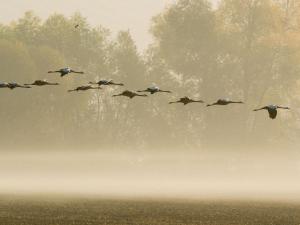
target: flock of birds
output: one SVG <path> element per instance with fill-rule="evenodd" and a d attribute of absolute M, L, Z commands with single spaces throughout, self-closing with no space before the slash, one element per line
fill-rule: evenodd
<path fill-rule="evenodd" d="M 153 86 L 143 90 L 139 90 L 135 92 L 133 91 L 126 90 L 120 93 L 112 96 L 114 97 L 123 96 L 127 97 L 131 99 L 135 97 L 146 97 L 149 95 L 143 94 L 138 93 L 148 93 L 153 94 L 163 92 L 168 93 L 172 93 L 171 91 L 161 90 L 158 86 Z M 102 89 L 101 86 L 124 86 L 124 83 L 116 83 L 112 80 L 101 80 L 97 82 L 89 82 L 89 85 L 80 86 L 72 90 L 68 90 L 68 92 L 85 91 L 95 89 Z M 20 85 L 14 82 L 8 83 L 4 82 L 0 82 L 0 88 L 8 88 L 12 90 L 16 88 L 31 88 L 31 86 L 40 86 L 55 85 L 59 85 L 59 83 L 52 83 L 45 80 L 37 80 L 30 84 Z M 254 111 L 267 110 L 271 119 L 275 119 L 277 116 L 277 109 L 285 109 L 289 110 L 291 108 L 275 105 L 268 105 L 258 109 L 254 109 Z M 215 102 L 211 104 L 207 104 L 207 107 L 214 106 L 218 105 L 223 106 L 231 104 L 242 104 L 245 102 L 239 101 L 232 101 L 229 99 L 220 99 Z M 68 67 L 54 71 L 50 71 L 47 73 L 59 73 L 61 77 L 65 76 L 72 73 L 77 74 L 85 74 L 82 72 L 76 71 Z M 186 96 L 181 98 L 177 101 L 169 102 L 169 104 L 181 103 L 185 105 L 192 103 L 206 103 L 201 100 L 195 100 Z M 76 29 L 81 25 L 77 24 L 73 27 Z M 92 86 L 96 84 L 98 86 Z"/>
<path fill-rule="evenodd" d="M 173 93 L 167 90 L 161 90 L 158 86 L 153 86 L 144 90 L 132 91 L 126 90 L 118 94 L 113 95 L 113 97 L 123 96 L 127 97 L 131 99 L 135 97 L 147 97 L 148 95 L 144 93 L 148 93 L 152 94 L 159 93 Z M 68 90 L 68 92 L 85 91 L 95 89 L 102 89 L 101 86 L 124 86 L 124 83 L 116 83 L 112 80 L 101 80 L 97 82 L 89 82 L 89 85 L 80 86 L 72 90 Z M 0 83 L 0 88 L 8 88 L 12 90 L 16 88 L 31 88 L 31 86 L 40 86 L 55 85 L 59 85 L 59 83 L 52 83 L 45 80 L 37 80 L 33 82 L 34 83 L 21 85 L 15 82 L 9 83 L 4 82 Z M 271 119 L 275 119 L 277 116 L 277 109 L 290 109 L 289 107 L 285 107 L 276 105 L 269 105 L 261 108 L 256 109 L 253 111 L 267 110 Z M 214 106 L 218 105 L 223 106 L 231 104 L 242 104 L 245 102 L 239 101 L 233 101 L 229 99 L 220 99 L 215 102 L 211 104 L 207 104 L 207 107 Z M 68 67 L 53 71 L 49 71 L 48 73 L 58 73 L 62 77 L 72 73 L 77 74 L 85 74 L 82 72 L 76 71 Z M 177 101 L 169 102 L 169 104 L 181 103 L 185 105 L 192 103 L 206 103 L 201 100 L 195 100 L 185 96 L 181 98 Z"/>

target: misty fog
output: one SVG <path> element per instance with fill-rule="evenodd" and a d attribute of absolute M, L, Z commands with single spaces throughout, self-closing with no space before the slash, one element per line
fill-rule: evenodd
<path fill-rule="evenodd" d="M 37 194 L 41 195 L 54 194 L 63 194 L 70 197 L 76 195 L 105 197 L 164 198 L 216 199 L 274 200 L 289 200 L 298 201 L 300 185 L 298 180 L 300 168 L 299 155 L 293 155 L 293 158 L 275 155 L 271 157 L 264 155 L 259 158 L 255 155 L 231 154 L 213 155 L 196 153 L 187 155 L 183 153 L 174 153 L 173 155 L 159 154 L 152 155 L 148 154 L 140 154 L 136 152 L 112 154 L 106 154 L 91 152 L 77 153 L 49 152 L 45 153 L 30 152 L 26 153 L 4 153 L 0 159 L 1 193 L 18 194 Z"/>

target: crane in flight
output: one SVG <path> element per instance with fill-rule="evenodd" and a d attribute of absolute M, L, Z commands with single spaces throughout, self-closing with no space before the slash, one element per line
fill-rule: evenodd
<path fill-rule="evenodd" d="M 215 103 L 209 104 L 207 104 L 207 107 L 212 106 L 219 105 L 223 106 L 231 104 L 244 104 L 244 102 L 240 101 L 234 101 L 227 99 L 221 99 L 217 100 Z"/>
<path fill-rule="evenodd" d="M 171 91 L 162 90 L 157 86 L 153 86 L 151 87 L 150 87 L 144 90 L 139 90 L 136 92 L 147 92 L 151 94 L 160 93 L 158 92 L 172 93 Z"/>
<path fill-rule="evenodd" d="M 147 95 L 145 94 L 138 94 L 134 92 L 127 90 L 123 91 L 123 92 L 119 94 L 113 95 L 113 97 L 123 96 L 127 97 L 131 99 L 135 97 L 147 97 Z"/>
<path fill-rule="evenodd" d="M 100 87 L 93 87 L 90 85 L 86 85 L 88 86 L 80 86 L 74 89 L 70 90 L 67 91 L 69 92 L 73 92 L 78 91 L 76 92 L 81 91 L 85 91 L 95 89 L 103 89 Z"/>
<path fill-rule="evenodd" d="M 67 68 L 63 68 L 55 71 L 48 71 L 48 73 L 59 73 L 61 77 L 63 77 L 67 75 L 72 73 L 79 74 L 84 74 L 84 72 L 82 72 L 76 71 L 70 68 L 71 67 L 65 67 Z"/>
<path fill-rule="evenodd" d="M 200 100 L 194 100 L 186 96 L 182 98 L 181 97 L 178 101 L 170 102 L 169 103 L 169 104 L 182 103 L 185 105 L 189 104 L 190 103 L 204 103 L 204 101 Z"/>
<path fill-rule="evenodd" d="M 277 117 L 278 111 L 276 110 L 280 109 L 284 109 L 288 110 L 290 109 L 289 107 L 285 107 L 276 105 L 267 105 L 269 106 L 265 106 L 261 108 L 255 109 L 254 110 L 254 111 L 267 110 L 269 114 L 269 116 L 271 119 L 275 119 Z"/>

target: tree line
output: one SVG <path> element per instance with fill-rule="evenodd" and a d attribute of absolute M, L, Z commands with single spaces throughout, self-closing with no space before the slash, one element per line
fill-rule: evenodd
<path fill-rule="evenodd" d="M 1 127 L 0 132 L 2 148 L 69 148 L 110 150 L 115 149 L 148 149 L 152 151 L 163 149 L 214 149 L 218 150 L 250 147 L 257 148 L 284 148 L 299 147 L 299 112 L 300 42 L 300 3 L 292 0 L 222 0 L 215 9 L 210 2 L 205 0 L 180 0 L 165 8 L 159 15 L 155 16 L 149 29 L 153 37 L 153 41 L 143 53 L 139 51 L 129 31 L 121 31 L 114 37 L 108 28 L 91 26 L 79 12 L 70 17 L 59 14 L 53 14 L 43 21 L 32 12 L 27 12 L 18 20 L 7 25 L 0 23 L 0 55 L 1 81 L 14 81 L 25 83 L 39 79 L 59 82 L 61 86 L 50 88 L 35 88 L 31 90 L 1 91 L 0 98 L 1 106 L 0 115 Z M 101 78 L 109 78 L 124 83 L 127 89 L 134 90 L 145 88 L 154 83 L 164 89 L 173 90 L 173 95 L 150 96 L 146 99 L 137 99 L 131 100 L 110 98 L 119 88 L 109 88 L 78 94 L 69 94 L 66 90 Z M 167 105 L 169 101 L 185 96 L 200 98 L 208 102 L 224 97 L 242 100 L 247 103 L 242 107 L 233 107 L 208 109 L 202 105 L 182 106 Z M 266 120 L 266 115 L 251 112 L 255 107 L 271 103 L 288 105 L 292 108 L 291 112 L 282 112 L 277 121 Z M 67 66 L 83 71 L 88 75 L 73 76 L 63 79 L 47 74 L 49 70 L 61 68 Z M 74 28 L 74 24 L 79 24 L 79 29 Z"/>

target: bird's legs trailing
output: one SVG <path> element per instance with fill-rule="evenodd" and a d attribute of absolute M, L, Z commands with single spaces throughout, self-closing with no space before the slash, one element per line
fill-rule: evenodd
<path fill-rule="evenodd" d="M 143 97 L 148 97 L 148 95 L 144 94 L 136 94 L 136 96 Z"/>
<path fill-rule="evenodd" d="M 116 83 L 112 82 L 109 84 L 119 86 L 124 86 L 124 84 L 122 83 Z"/>
<path fill-rule="evenodd" d="M 244 104 L 244 102 L 240 101 L 231 101 L 228 103 L 237 104 Z"/>
<path fill-rule="evenodd" d="M 170 91 L 160 90 L 157 92 L 168 93 L 173 93 Z"/>
<path fill-rule="evenodd" d="M 169 102 L 169 104 L 172 104 L 181 103 L 181 101 L 177 101 L 173 102 Z"/>
<path fill-rule="evenodd" d="M 193 100 L 190 102 L 200 103 L 204 103 L 204 101 L 200 100 Z"/>
<path fill-rule="evenodd" d="M 99 87 L 92 87 L 89 89 L 98 89 L 99 90 L 103 88 Z"/>
<path fill-rule="evenodd" d="M 47 83 L 47 85 L 59 85 L 59 83 Z"/>
<path fill-rule="evenodd" d="M 25 85 L 25 86 L 20 85 L 17 87 L 22 88 L 32 88 L 30 87 Z"/>
<path fill-rule="evenodd" d="M 82 74 L 84 74 L 84 72 L 80 72 L 72 70 L 71 69 L 71 73 Z"/>

